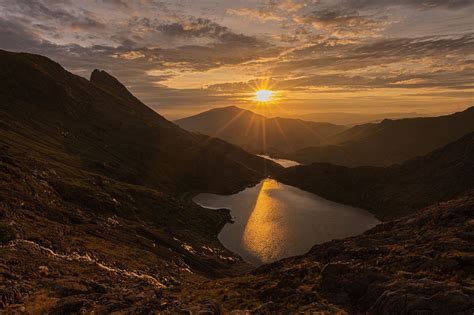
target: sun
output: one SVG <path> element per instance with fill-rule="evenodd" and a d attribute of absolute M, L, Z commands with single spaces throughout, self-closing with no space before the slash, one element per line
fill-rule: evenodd
<path fill-rule="evenodd" d="M 259 90 L 257 91 L 256 92 L 256 97 L 255 99 L 260 102 L 267 102 L 271 100 L 273 93 L 271 90 Z"/>

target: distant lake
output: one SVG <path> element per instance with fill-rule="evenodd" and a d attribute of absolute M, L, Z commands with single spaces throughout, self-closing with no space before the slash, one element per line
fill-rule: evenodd
<path fill-rule="evenodd" d="M 266 179 L 257 185 L 232 195 L 220 195 L 205 193 L 197 195 L 193 200 L 203 206 L 213 208 L 230 208 L 235 223 L 225 225 L 218 238 L 226 248 L 238 254 L 247 261 L 256 265 L 267 263 L 287 257 L 306 253 L 313 245 L 326 242 L 335 239 L 358 235 L 380 223 L 373 215 L 364 210 L 330 201 L 308 192 L 283 184 L 271 179 Z"/>
<path fill-rule="evenodd" d="M 295 161 L 283 159 L 271 158 L 270 156 L 264 155 L 259 155 L 259 156 L 264 158 L 275 162 L 286 168 L 299 165 L 301 164 Z"/>

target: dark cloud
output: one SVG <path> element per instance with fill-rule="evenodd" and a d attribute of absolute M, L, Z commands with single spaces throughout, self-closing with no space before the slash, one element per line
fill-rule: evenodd
<path fill-rule="evenodd" d="M 322 43 L 306 47 L 294 51 L 285 58 L 288 60 L 277 63 L 274 70 L 274 74 L 281 74 L 295 72 L 301 69 L 308 71 L 335 70 L 344 71 L 393 64 L 426 58 L 433 58 L 433 60 L 446 60 L 446 55 L 451 56 L 454 60 L 452 66 L 456 63 L 463 64 L 465 56 L 469 56 L 474 50 L 474 34 L 465 34 L 467 35 L 446 37 L 436 36 L 417 38 L 408 38 L 380 40 L 369 43 L 355 44 L 337 43 L 333 46 Z"/>
<path fill-rule="evenodd" d="M 346 6 L 353 8 L 359 8 L 359 9 L 371 7 L 378 7 L 397 6 L 401 5 L 427 9 L 432 8 L 441 8 L 458 9 L 473 5 L 474 5 L 474 0 L 345 0 L 344 2 Z"/>
<path fill-rule="evenodd" d="M 347 89 L 355 89 L 394 88 L 418 89 L 423 88 L 438 88 L 453 89 L 457 90 L 462 89 L 474 89 L 470 84 L 474 78 L 474 73 L 473 69 L 464 69 L 455 72 L 451 71 L 449 72 L 443 71 L 426 73 L 406 74 L 391 76 L 370 77 L 342 75 L 318 75 L 292 80 L 287 80 L 277 83 L 276 88 L 287 89 L 295 88 L 302 89 L 310 87 L 339 87 Z"/>
<path fill-rule="evenodd" d="M 20 13 L 29 18 L 34 18 L 46 21 L 53 21 L 59 23 L 64 26 L 65 25 L 80 29 L 92 30 L 95 29 L 104 29 L 106 25 L 94 18 L 92 11 L 82 10 L 79 12 L 70 12 L 59 6 L 52 3 L 45 3 L 44 1 L 36 0 L 14 0 L 16 1 L 11 1 L 4 7 L 8 12 L 15 13 Z"/>
<path fill-rule="evenodd" d="M 459 69 L 461 70 L 448 72 L 443 71 L 424 73 L 417 73 L 387 76 L 387 75 L 375 77 L 356 75 L 333 74 L 325 75 L 310 75 L 294 79 L 274 79 L 270 86 L 277 90 L 306 90 L 310 88 L 332 88 L 338 91 L 345 90 L 365 90 L 379 88 L 402 88 L 409 89 L 432 88 L 440 88 L 456 90 L 465 90 L 474 89 L 470 84 L 474 79 L 474 69 Z M 254 86 L 259 83 L 252 81 L 245 83 L 240 83 L 218 84 L 210 86 L 210 90 L 223 92 L 228 91 L 247 91 L 249 86 Z M 324 89 L 323 92 L 330 92 Z"/>
<path fill-rule="evenodd" d="M 126 9 L 129 9 L 129 5 L 125 2 L 127 1 L 119 0 L 100 0 L 97 2 L 102 2 L 109 5 L 116 6 Z"/>
<path fill-rule="evenodd" d="M 444 36 L 433 36 L 420 38 L 398 39 L 385 40 L 362 46 L 354 50 L 354 53 L 366 57 L 388 57 L 392 56 L 407 57 L 420 57 L 428 55 L 442 55 L 446 53 L 453 53 L 468 54 L 474 52 L 474 33 L 461 36 L 448 37 Z"/>
<path fill-rule="evenodd" d="M 319 10 L 295 19 L 299 22 L 313 25 L 316 28 L 325 30 L 335 36 L 360 36 L 358 35 L 369 36 L 375 34 L 383 28 L 386 23 L 385 19 L 378 17 L 360 15 L 357 11 L 351 10 L 344 10 L 329 9 L 325 10 Z"/>
<path fill-rule="evenodd" d="M 164 35 L 172 37 L 197 38 L 207 38 L 216 40 L 222 42 L 231 42 L 254 45 L 268 45 L 268 43 L 253 37 L 240 34 L 234 32 L 228 28 L 208 19 L 202 18 L 194 18 L 190 17 L 186 21 L 167 24 L 161 24 L 156 27 L 156 29 L 164 34 Z M 150 21 L 145 21 L 149 25 L 150 25 Z"/>

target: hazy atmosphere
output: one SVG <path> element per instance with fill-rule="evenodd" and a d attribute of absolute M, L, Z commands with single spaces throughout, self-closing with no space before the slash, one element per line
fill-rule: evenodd
<path fill-rule="evenodd" d="M 104 69 L 119 79 L 142 101 L 169 119 L 182 118 L 210 108 L 234 105 L 271 115 L 292 116 L 322 112 L 374 113 L 415 112 L 422 115 L 448 113 L 463 109 L 473 103 L 473 28 L 474 2 L 469 0 L 379 1 L 367 0 L 309 1 L 287 0 L 254 1 L 246 0 L 216 1 L 202 0 L 158 1 L 144 0 L 135 2 L 115 0 L 92 1 L 28 0 L 1 0 L 0 5 L 0 49 L 41 54 L 52 58 L 74 73 L 88 78 L 94 68 Z M 255 90 L 272 89 L 272 107 L 255 102 Z"/>

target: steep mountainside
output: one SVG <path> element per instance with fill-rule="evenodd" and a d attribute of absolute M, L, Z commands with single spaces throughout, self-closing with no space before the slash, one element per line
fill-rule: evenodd
<path fill-rule="evenodd" d="M 465 191 L 474 187 L 474 133 L 470 133 L 457 141 L 427 155 L 409 160 L 402 164 L 384 168 L 372 167 L 364 167 L 350 168 L 322 163 L 291 167 L 286 170 L 276 178 L 285 183 L 296 186 L 329 199 L 352 205 L 358 206 L 371 211 L 381 219 L 394 218 L 410 213 L 414 210 L 440 201 L 447 200 Z"/>
<path fill-rule="evenodd" d="M 167 121 L 130 94 L 123 85 L 105 72 L 94 71 L 89 81 L 69 73 L 56 63 L 41 56 L 0 51 L 0 312 L 7 306 L 11 312 L 71 314 L 98 302 L 101 312 L 108 313 L 118 310 L 147 313 L 150 307 L 156 308 L 159 302 L 146 302 L 160 296 L 160 289 L 179 286 L 186 278 L 200 280 L 230 274 L 249 269 L 249 265 L 222 247 L 216 235 L 230 218 L 228 210 L 211 210 L 202 208 L 181 197 L 182 193 L 197 190 L 227 192 L 239 189 L 281 169 L 278 165 L 252 155 L 224 141 L 190 133 Z"/>
<path fill-rule="evenodd" d="M 186 118 L 176 121 L 176 123 L 185 129 L 220 138 L 237 145 L 251 152 L 257 153 L 282 154 L 294 151 L 305 147 L 323 144 L 327 143 L 326 139 L 330 136 L 339 132 L 343 131 L 346 127 L 325 123 L 320 123 L 304 121 L 298 119 L 276 118 L 267 118 L 264 116 L 256 114 L 250 111 L 231 106 L 232 107 L 217 108 Z"/>
<path fill-rule="evenodd" d="M 187 132 L 160 116 L 129 93 L 123 85 L 105 72 L 94 71 L 89 81 L 68 72 L 58 64 L 44 57 L 26 54 L 17 54 L 0 51 L 0 98 L 3 135 L 7 144 L 31 148 L 32 153 L 59 159 L 69 165 L 97 172 L 125 182 L 150 186 L 173 192 L 195 190 L 231 191 L 257 181 L 268 174 L 279 169 L 278 165 L 247 153 L 236 147 L 219 140 Z M 68 157 L 58 158 L 59 152 Z"/>
<path fill-rule="evenodd" d="M 361 166 L 365 165 L 378 166 L 386 166 L 404 161 L 417 156 L 426 154 L 431 151 L 458 139 L 468 133 L 474 131 L 474 107 L 470 107 L 464 111 L 445 116 L 394 120 L 385 120 L 377 124 L 368 124 L 356 126 L 333 136 L 328 139 L 330 145 L 315 146 L 302 149 L 287 155 L 286 158 L 292 159 L 304 164 L 316 162 L 324 162 L 346 166 Z"/>

